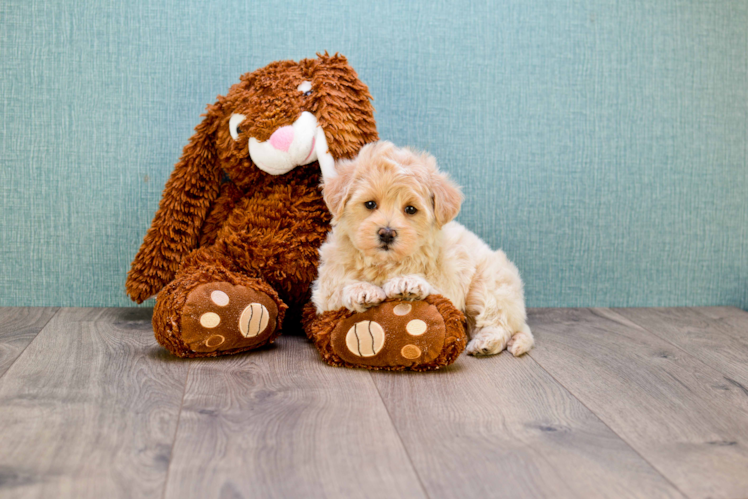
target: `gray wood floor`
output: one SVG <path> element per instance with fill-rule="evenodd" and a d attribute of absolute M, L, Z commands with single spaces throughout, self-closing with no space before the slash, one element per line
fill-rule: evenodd
<path fill-rule="evenodd" d="M 748 313 L 736 308 L 622 309 L 536 309 L 529 312 L 538 347 L 518 360 L 507 354 L 481 359 L 464 356 L 446 370 L 426 374 L 373 372 L 327 367 L 304 337 L 286 334 L 271 347 L 253 353 L 211 360 L 181 360 L 170 355 L 154 342 L 148 309 L 92 309 L 2 308 L 0 320 L 0 497 L 748 497 Z"/>

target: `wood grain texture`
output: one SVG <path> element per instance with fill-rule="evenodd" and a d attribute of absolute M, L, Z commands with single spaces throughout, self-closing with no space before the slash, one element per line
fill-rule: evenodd
<path fill-rule="evenodd" d="M 150 325 L 151 310 L 134 309 L 62 309 L 44 328 L 0 381 L 0 444 L 0 495 L 4 497 L 157 497 L 162 495 L 181 402 L 188 364 L 174 358 L 156 345 Z"/>
<path fill-rule="evenodd" d="M 430 497 L 679 497 L 680 493 L 633 450 L 529 357 L 517 358 L 503 354 L 496 357 L 480 359 L 463 356 L 448 369 L 428 374 L 398 373 L 372 373 L 374 380 Z"/>
<path fill-rule="evenodd" d="M 195 360 L 190 373 L 166 490 L 166 497 L 423 497 L 424 493 L 368 372 L 330 367 L 322 362 L 315 348 L 305 338 L 284 335 L 273 346 L 231 358 Z"/>
<path fill-rule="evenodd" d="M 0 497 L 125 497 L 198 496 L 344 497 L 501 496 L 572 497 L 647 496 L 748 497 L 748 384 L 745 379 L 748 356 L 748 312 L 719 307 L 686 309 L 592 310 L 551 309 L 530 311 L 530 322 L 539 343 L 529 356 L 517 359 L 507 355 L 484 359 L 464 357 L 447 370 L 423 374 L 370 372 L 327 367 L 306 339 L 284 335 L 275 347 L 244 355 L 210 360 L 177 360 L 155 344 L 148 309 L 0 309 Z"/>
<path fill-rule="evenodd" d="M 7 308 L 0 308 L 0 378 L 4 374 L 28 345 L 56 313 L 57 308 L 43 307 L 38 308 L 26 307 L 11 307 Z"/>
<path fill-rule="evenodd" d="M 713 319 L 723 320 L 734 325 L 740 331 L 742 336 L 748 334 L 747 327 L 748 329 L 748 311 L 735 307 L 693 307 L 692 309 Z"/>
<path fill-rule="evenodd" d="M 537 338 L 537 347 L 531 354 L 545 369 L 683 492 L 691 497 L 745 497 L 748 493 L 748 398 L 744 390 L 727 382 L 722 374 L 675 346 L 608 309 L 581 310 L 548 309 L 531 311 L 529 322 Z"/>
<path fill-rule="evenodd" d="M 723 374 L 726 382 L 744 388 L 748 397 L 748 313 L 736 308 L 651 308 L 615 309 L 615 312 L 625 317 L 650 332 L 677 346 Z"/>

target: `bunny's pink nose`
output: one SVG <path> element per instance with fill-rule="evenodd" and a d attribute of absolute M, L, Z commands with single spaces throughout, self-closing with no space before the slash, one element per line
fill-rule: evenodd
<path fill-rule="evenodd" d="M 292 126 L 285 126 L 276 130 L 271 136 L 269 140 L 271 145 L 276 149 L 282 151 L 287 152 L 294 139 L 294 130 Z"/>

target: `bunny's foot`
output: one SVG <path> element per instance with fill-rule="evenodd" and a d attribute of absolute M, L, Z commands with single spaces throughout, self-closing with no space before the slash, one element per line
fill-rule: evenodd
<path fill-rule="evenodd" d="M 165 288 L 166 296 L 158 298 L 153 322 L 157 340 L 174 354 L 183 357 L 203 357 L 237 353 L 257 348 L 274 340 L 280 333 L 280 327 L 285 306 L 270 287 L 261 280 L 244 278 L 235 283 L 220 281 L 200 283 L 188 290 Z"/>
<path fill-rule="evenodd" d="M 399 299 L 388 299 L 379 305 L 358 314 L 344 308 L 317 316 L 312 305 L 305 312 L 305 325 L 308 336 L 312 339 L 326 362 L 335 366 L 359 367 L 377 370 L 409 370 L 422 371 L 438 369 L 453 363 L 466 345 L 464 317 L 446 298 L 436 295 L 431 295 L 422 300 L 411 301 Z"/>

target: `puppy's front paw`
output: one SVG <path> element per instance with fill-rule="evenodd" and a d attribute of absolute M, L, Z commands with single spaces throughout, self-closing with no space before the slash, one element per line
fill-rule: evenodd
<path fill-rule="evenodd" d="M 391 279 L 384 284 L 383 289 L 387 297 L 392 298 L 400 298 L 410 300 L 417 300 L 424 299 L 432 293 L 432 286 L 423 278 L 416 275 L 409 275 Z"/>
<path fill-rule="evenodd" d="M 474 332 L 471 340 L 468 344 L 466 350 L 469 355 L 480 356 L 485 356 L 497 354 L 504 350 L 511 338 L 511 336 L 508 331 L 500 327 L 486 327 Z"/>
<path fill-rule="evenodd" d="M 385 292 L 378 286 L 365 282 L 359 282 L 346 286 L 343 290 L 343 304 L 348 309 L 357 312 L 363 312 L 369 308 L 382 302 L 386 297 Z"/>
<path fill-rule="evenodd" d="M 526 332 L 522 331 L 515 333 L 509 341 L 507 345 L 507 350 L 512 353 L 515 357 L 519 356 L 529 351 L 534 345 L 534 339 L 528 328 Z"/>

